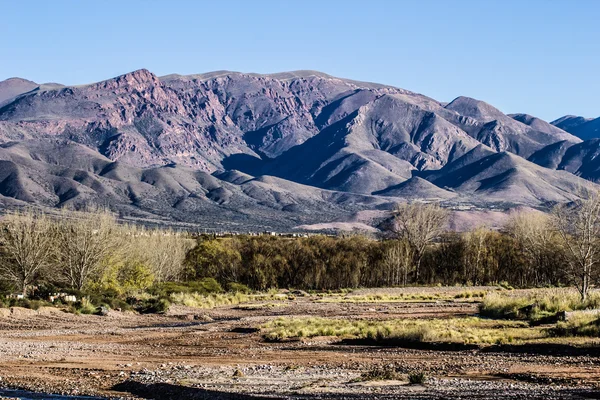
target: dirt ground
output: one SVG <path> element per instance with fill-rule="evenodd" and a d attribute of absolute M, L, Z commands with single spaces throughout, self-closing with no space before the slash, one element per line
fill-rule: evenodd
<path fill-rule="evenodd" d="M 416 318 L 445 317 L 476 314 L 477 304 L 471 300 L 376 303 L 324 303 L 311 296 L 283 302 L 274 307 L 255 307 L 225 306 L 209 310 L 172 306 L 167 315 L 142 315 L 114 312 L 107 316 L 74 315 L 48 308 L 36 311 L 15 308 L 0 310 L 0 385 L 39 392 L 119 398 L 176 399 L 247 399 L 270 398 L 311 399 L 489 399 L 581 399 L 600 398 L 600 351 L 554 346 L 511 347 L 474 349 L 413 348 L 371 346 L 342 343 L 338 339 L 327 337 L 271 343 L 264 341 L 256 328 L 279 316 L 311 316 L 380 319 L 409 317 Z M 362 373 L 372 368 L 385 366 L 398 369 L 402 374 L 424 371 L 429 378 L 425 385 L 409 385 L 405 379 L 390 381 L 356 381 Z M 456 288 L 387 289 L 386 294 L 422 292 L 426 290 L 452 293 Z M 371 294 L 377 291 L 367 290 L 355 294 Z"/>

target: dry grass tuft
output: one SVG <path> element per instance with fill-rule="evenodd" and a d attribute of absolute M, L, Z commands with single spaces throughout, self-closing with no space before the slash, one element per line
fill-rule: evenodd
<path fill-rule="evenodd" d="M 426 320 L 422 319 L 398 319 L 382 321 L 330 319 L 322 318 L 279 318 L 263 326 L 261 330 L 264 340 L 279 341 L 291 338 L 326 336 L 332 336 L 351 339 L 366 339 L 378 342 L 402 341 L 409 342 L 435 342 L 469 344 L 493 344 L 510 343 L 540 338 L 544 337 L 541 329 L 529 327 L 526 323 L 518 321 L 497 321 L 471 317 L 467 318 L 441 319 Z"/>

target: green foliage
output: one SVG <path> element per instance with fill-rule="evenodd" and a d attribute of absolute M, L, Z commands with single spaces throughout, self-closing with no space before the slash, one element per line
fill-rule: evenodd
<path fill-rule="evenodd" d="M 125 310 L 131 310 L 132 308 L 128 302 L 124 299 L 122 294 L 118 291 L 113 288 L 109 288 L 107 289 L 94 291 L 87 294 L 86 298 L 96 307 L 100 307 L 104 306 L 114 310 L 118 309 Z"/>
<path fill-rule="evenodd" d="M 426 383 L 427 379 L 427 378 L 424 372 L 414 372 L 416 373 L 411 373 L 408 375 L 408 379 L 409 383 L 414 385 L 418 384 L 422 384 Z"/>
<path fill-rule="evenodd" d="M 149 291 L 151 293 L 160 297 L 166 298 L 175 293 L 196 293 L 204 295 L 222 293 L 224 292 L 220 284 L 213 278 L 204 278 L 196 281 L 182 282 L 164 282 L 155 284 Z"/>
<path fill-rule="evenodd" d="M 127 294 L 127 295 L 146 290 L 154 284 L 155 277 L 150 268 L 144 264 L 134 260 L 126 260 L 123 262 L 113 262 L 105 267 L 99 280 L 91 283 L 87 285 L 87 289 L 92 292 L 112 291 L 120 295 Z"/>
<path fill-rule="evenodd" d="M 72 307 L 71 311 L 78 314 L 92 314 L 96 313 L 97 309 L 97 306 L 93 304 L 92 303 L 88 298 L 84 297 L 79 301 L 73 304 Z"/>
<path fill-rule="evenodd" d="M 11 282 L 3 280 L 0 280 L 0 296 L 5 296 L 15 291 L 15 287 L 14 286 Z"/>
<path fill-rule="evenodd" d="M 40 309 L 42 307 L 52 307 L 52 304 L 45 301 L 38 300 L 24 299 L 16 299 L 12 298 L 8 299 L 5 298 L 1 303 L 6 307 L 18 307 L 36 310 Z"/>
<path fill-rule="evenodd" d="M 143 299 L 139 299 L 132 301 L 132 305 L 135 310 L 143 314 L 156 313 L 163 313 L 167 312 L 171 304 L 168 299 L 162 298 L 156 298 L 152 297 L 152 298 Z"/>

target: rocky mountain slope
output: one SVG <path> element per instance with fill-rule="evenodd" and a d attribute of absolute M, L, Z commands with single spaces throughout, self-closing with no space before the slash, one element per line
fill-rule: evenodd
<path fill-rule="evenodd" d="M 198 75 L 158 77 L 146 70 L 139 70 L 102 82 L 82 86 L 38 85 L 29 81 L 11 79 L 0 83 L 0 199 L 5 206 L 32 203 L 54 207 L 99 204 L 109 206 L 125 215 L 137 218 L 196 223 L 254 230 L 271 227 L 281 229 L 330 220 L 340 221 L 363 210 L 386 210 L 405 198 L 442 201 L 449 205 L 469 204 L 484 207 L 494 204 L 538 206 L 575 199 L 578 187 L 591 186 L 598 177 L 598 142 L 582 140 L 557 126 L 525 114 L 506 115 L 489 104 L 462 96 L 447 104 L 404 89 L 337 78 L 311 70 L 265 75 L 221 71 Z"/>
<path fill-rule="evenodd" d="M 594 139 L 600 137 L 600 118 L 595 119 L 578 116 L 567 115 L 551 122 L 551 124 L 572 134 L 584 140 Z"/>

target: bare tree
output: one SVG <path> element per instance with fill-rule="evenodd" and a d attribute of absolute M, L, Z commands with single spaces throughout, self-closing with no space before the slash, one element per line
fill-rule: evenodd
<path fill-rule="evenodd" d="M 44 268 L 49 264 L 51 248 L 50 221 L 45 214 L 29 210 L 24 212 L 15 212 L 7 214 L 3 219 L 0 229 L 0 244 L 2 252 L 0 259 L 0 276 L 16 284 L 25 296 L 28 286 L 32 284 Z"/>
<path fill-rule="evenodd" d="M 582 302 L 586 300 L 592 279 L 599 264 L 600 252 L 600 193 L 596 191 L 581 192 L 581 199 L 572 204 L 556 206 L 553 211 L 553 220 L 560 243 L 564 250 L 569 277 L 580 293 Z"/>
<path fill-rule="evenodd" d="M 510 219 L 505 226 L 506 230 L 517 242 L 529 261 L 527 264 L 532 267 L 525 274 L 533 277 L 535 282 L 540 284 L 540 275 L 551 254 L 553 254 L 557 244 L 557 234 L 555 229 L 553 229 L 552 218 L 547 214 L 536 211 L 520 211 L 511 215 Z M 521 279 L 526 280 L 526 275 Z"/>
<path fill-rule="evenodd" d="M 184 263 L 187 252 L 193 247 L 195 242 L 184 235 L 172 230 L 147 230 L 139 228 L 128 232 L 134 236 L 130 241 L 130 245 L 128 249 L 129 254 L 148 266 L 158 281 L 178 280 L 182 277 L 184 269 Z"/>
<path fill-rule="evenodd" d="M 415 267 L 415 281 L 419 280 L 422 259 L 428 246 L 446 230 L 448 215 L 448 211 L 435 204 L 411 203 L 402 203 L 398 204 L 393 214 L 394 218 L 394 222 L 392 228 L 393 232 L 397 237 L 406 241 L 413 251 Z"/>
<path fill-rule="evenodd" d="M 492 233 L 490 229 L 484 226 L 481 226 L 471 231 L 464 234 L 464 241 L 465 245 L 462 263 L 463 263 L 463 277 L 474 283 L 483 283 L 487 280 L 489 280 L 489 274 L 485 267 L 485 257 L 488 250 L 487 247 L 487 241 L 491 234 Z"/>
<path fill-rule="evenodd" d="M 103 262 L 119 245 L 123 244 L 123 238 L 119 233 L 118 226 L 113 215 L 106 211 L 80 212 L 68 211 L 63 213 L 61 222 L 55 226 L 54 232 L 55 242 L 55 263 L 63 278 L 71 287 L 81 290 L 99 271 Z"/>
<path fill-rule="evenodd" d="M 382 263 L 387 276 L 387 284 L 392 285 L 401 285 L 406 286 L 408 282 L 408 275 L 412 266 L 414 256 L 411 248 L 407 241 L 403 240 L 398 240 L 387 248 L 383 254 Z"/>

